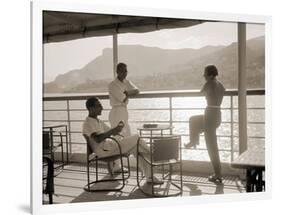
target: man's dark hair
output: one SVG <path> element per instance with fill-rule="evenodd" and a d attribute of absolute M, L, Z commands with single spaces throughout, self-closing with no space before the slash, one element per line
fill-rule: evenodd
<path fill-rule="evenodd" d="M 205 67 L 205 74 L 209 76 L 214 76 L 214 77 L 218 75 L 218 71 L 215 65 L 209 65 Z"/>
<path fill-rule="evenodd" d="M 127 67 L 128 66 L 124 63 L 121 62 L 117 64 L 117 73 L 122 69 Z"/>
<path fill-rule="evenodd" d="M 95 107 L 96 103 L 98 100 L 96 97 L 89 97 L 91 98 L 87 99 L 86 103 L 86 107 L 88 110 L 92 107 Z"/>

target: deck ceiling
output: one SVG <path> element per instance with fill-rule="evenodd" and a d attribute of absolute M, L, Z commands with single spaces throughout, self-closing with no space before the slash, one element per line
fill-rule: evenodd
<path fill-rule="evenodd" d="M 181 19 L 169 18 L 147 17 L 135 16 L 113 15 L 91 14 L 66 12 L 44 11 L 43 16 L 43 39 L 44 43 L 57 42 L 65 41 L 83 38 L 99 36 L 106 36 L 115 34 L 126 33 L 142 33 L 155 31 L 163 29 L 183 28 L 193 26 L 204 22 L 200 20 Z"/>

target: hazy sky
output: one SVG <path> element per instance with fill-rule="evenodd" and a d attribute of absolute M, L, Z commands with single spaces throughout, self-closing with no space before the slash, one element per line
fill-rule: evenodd
<path fill-rule="evenodd" d="M 237 41 L 237 24 L 233 23 L 213 22 L 209 22 L 187 28 L 164 30 L 140 34 L 122 34 L 118 35 L 118 45 L 131 44 L 137 44 L 145 46 L 158 47 L 165 49 L 199 48 L 210 45 L 227 45 Z M 104 48 L 112 47 L 112 39 L 111 35 L 106 37 L 96 37 L 57 43 L 44 44 L 44 82 L 52 81 L 58 74 L 62 74 L 74 69 L 79 69 L 83 67 L 88 63 L 101 54 Z M 248 39 L 264 35 L 265 31 L 264 25 L 248 24 L 247 27 L 247 39 Z"/>

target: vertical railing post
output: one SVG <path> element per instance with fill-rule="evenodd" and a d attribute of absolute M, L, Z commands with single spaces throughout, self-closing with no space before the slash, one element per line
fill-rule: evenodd
<path fill-rule="evenodd" d="M 247 71 L 246 50 L 246 23 L 238 23 L 238 101 L 239 129 L 239 152 L 240 154 L 244 152 L 247 148 Z"/>
<path fill-rule="evenodd" d="M 172 127 L 173 123 L 173 119 L 172 106 L 172 98 L 173 97 L 169 96 L 169 115 L 170 115 L 169 119 L 170 117 L 169 122 L 170 127 Z M 170 132 L 171 134 L 173 133 L 171 132 Z"/>
<path fill-rule="evenodd" d="M 234 157 L 234 150 L 233 152 L 234 148 L 234 127 L 233 123 L 234 125 L 233 112 L 233 95 L 231 95 L 230 98 L 230 113 L 231 129 L 231 161 L 233 161 Z"/>
<path fill-rule="evenodd" d="M 50 127 L 50 141 L 51 155 L 51 160 L 54 161 L 54 157 L 55 159 L 53 151 L 54 144 L 54 140 L 53 137 L 54 139 L 53 133 L 53 129 L 54 128 Z"/>
<path fill-rule="evenodd" d="M 66 149 L 67 161 L 67 165 L 69 162 L 69 142 L 68 138 L 69 140 L 68 135 L 68 127 L 66 124 L 65 128 L 65 132 L 66 144 Z"/>
<path fill-rule="evenodd" d="M 67 101 L 66 99 L 67 105 L 67 120 L 68 130 L 68 134 L 65 135 L 68 135 L 69 139 L 68 137 L 69 145 L 69 151 L 71 155 L 72 153 L 72 147 L 71 132 L 72 131 L 71 126 L 70 111 L 69 98 Z"/>
<path fill-rule="evenodd" d="M 118 37 L 116 32 L 114 35 L 113 33 L 113 78 L 117 77 L 116 76 L 116 69 L 118 62 Z"/>

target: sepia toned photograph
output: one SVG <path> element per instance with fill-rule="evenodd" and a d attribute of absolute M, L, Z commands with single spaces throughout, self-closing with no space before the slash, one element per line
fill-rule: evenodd
<path fill-rule="evenodd" d="M 267 189 L 265 168 L 266 130 L 265 50 L 266 27 L 264 23 L 179 18 L 160 16 L 76 12 L 70 11 L 42 10 L 42 123 L 42 150 L 42 172 L 41 185 L 42 205 L 88 203 L 136 200 L 174 197 L 187 199 L 196 196 L 210 196 L 245 195 L 249 193 L 266 193 Z"/>

